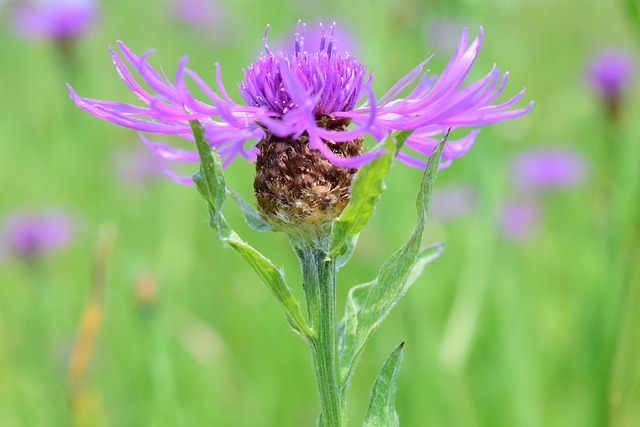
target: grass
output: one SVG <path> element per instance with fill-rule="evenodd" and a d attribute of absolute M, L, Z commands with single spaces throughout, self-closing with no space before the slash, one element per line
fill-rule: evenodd
<path fill-rule="evenodd" d="M 318 409 L 307 346 L 289 331 L 276 304 L 236 254 L 223 248 L 207 226 L 205 206 L 194 188 L 177 186 L 165 179 L 137 189 L 124 187 L 112 174 L 112 153 L 118 147 L 138 145 L 136 133 L 95 119 L 73 106 L 63 84 L 69 80 L 82 96 L 133 102 L 111 66 L 106 46 L 121 38 L 137 52 L 156 47 L 154 62 L 170 74 L 182 53 L 189 53 L 192 67 L 211 80 L 214 61 L 220 61 L 230 91 L 261 46 L 263 27 L 270 22 L 272 36 L 289 35 L 298 17 L 311 21 L 336 19 L 359 38 L 359 58 L 374 69 L 378 94 L 425 57 L 431 46 L 424 40 L 424 25 L 431 17 L 448 16 L 469 24 L 472 35 L 481 22 L 487 36 L 472 78 L 477 77 L 495 63 L 511 71 L 508 94 L 528 86 L 526 98 L 537 100 L 533 112 L 524 119 L 484 128 L 471 152 L 440 174 L 437 186 L 472 183 L 480 201 L 473 213 L 451 223 L 429 223 L 426 240 L 447 242 L 444 256 L 430 267 L 374 337 L 355 376 L 350 398 L 351 426 L 362 420 L 374 377 L 390 351 L 401 341 L 407 341 L 396 403 L 403 426 L 631 426 L 640 424 L 639 364 L 640 356 L 638 239 L 640 127 L 634 119 L 640 112 L 637 87 L 628 94 L 624 118 L 617 130 L 608 129 L 596 97 L 584 87 L 583 66 L 596 49 L 612 44 L 638 50 L 622 6 L 614 2 L 457 2 L 380 1 L 374 6 L 364 1 L 295 4 L 246 0 L 227 5 L 231 44 L 214 45 L 197 30 L 174 22 L 161 3 L 104 1 L 101 25 L 78 45 L 78 67 L 70 75 L 47 43 L 17 39 L 6 24 L 0 30 L 5 60 L 0 61 L 0 97 L 4 105 L 0 120 L 0 214 L 16 208 L 57 206 L 73 212 L 80 224 L 76 240 L 62 251 L 32 264 L 10 259 L 0 265 L 0 426 L 312 426 Z M 499 206 L 512 192 L 507 164 L 515 152 L 542 144 L 559 144 L 582 152 L 589 161 L 589 178 L 576 188 L 545 194 L 538 233 L 519 243 L 501 236 Z M 414 220 L 414 202 L 421 172 L 397 165 L 389 178 L 388 189 L 349 266 L 339 276 L 339 305 L 350 285 L 370 280 L 386 257 L 406 239 Z M 68 363 L 86 307 L 92 300 L 91 278 L 94 249 L 101 224 L 111 224 L 118 229 L 102 298 L 97 298 L 101 319 L 89 367 L 72 389 L 69 383 Z M 283 267 L 296 294 L 302 297 L 297 263 L 283 235 L 250 232 L 231 206 L 226 214 L 244 237 Z M 227 170 L 231 186 L 251 198 L 252 165 L 239 162 Z M 137 293 L 145 276 L 158 292 L 145 303 Z M 442 70 L 449 52 L 437 52 L 430 69 Z"/>

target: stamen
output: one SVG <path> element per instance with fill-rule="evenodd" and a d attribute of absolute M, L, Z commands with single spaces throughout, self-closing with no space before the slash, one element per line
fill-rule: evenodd
<path fill-rule="evenodd" d="M 332 53 L 337 49 L 336 45 L 335 32 L 336 23 L 334 22 L 333 21 L 331 28 L 331 32 L 329 40 L 329 44 L 327 50 L 329 59 L 331 59 Z"/>
<path fill-rule="evenodd" d="M 306 23 L 303 23 L 302 26 L 301 34 L 300 39 L 300 50 L 303 54 L 304 52 L 304 41 L 305 35 Z"/>
<path fill-rule="evenodd" d="M 323 51 L 325 46 L 325 42 L 326 36 L 324 27 L 322 23 L 320 23 L 320 26 L 322 31 L 322 35 L 320 43 L 319 51 L 321 52 Z"/>
<path fill-rule="evenodd" d="M 267 40 L 269 27 L 271 25 L 267 24 L 264 34 L 263 39 L 265 50 L 265 52 L 269 55 L 271 55 L 271 52 L 269 48 Z"/>
<path fill-rule="evenodd" d="M 295 56 L 298 56 L 300 52 L 301 48 L 300 37 L 300 32 L 301 20 L 299 20 L 296 27 L 295 36 L 295 46 L 294 53 L 295 51 Z"/>

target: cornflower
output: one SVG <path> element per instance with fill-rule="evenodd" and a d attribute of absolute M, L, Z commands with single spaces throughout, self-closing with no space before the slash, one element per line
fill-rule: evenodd
<path fill-rule="evenodd" d="M 1 235 L 2 245 L 7 253 L 23 259 L 38 258 L 63 247 L 72 239 L 74 232 L 73 222 L 70 216 L 61 211 L 28 212 L 24 211 L 14 211 L 7 216 L 4 222 Z"/>
<path fill-rule="evenodd" d="M 619 49 L 607 49 L 599 52 L 589 61 L 587 68 L 587 76 L 588 82 L 592 89 L 600 95 L 606 105 L 607 112 L 610 118 L 614 121 L 618 119 L 623 94 L 630 84 L 635 75 L 636 62 L 633 56 L 630 52 Z"/>
<path fill-rule="evenodd" d="M 142 138 L 144 143 L 165 160 L 202 163 L 193 178 L 169 174 L 180 183 L 195 183 L 208 204 L 210 224 L 222 241 L 239 253 L 258 274 L 283 309 L 290 325 L 310 346 L 320 404 L 319 427 L 342 427 L 347 425 L 347 390 L 367 340 L 427 264 L 442 252 L 442 244 L 421 248 L 429 201 L 440 158 L 445 166 L 468 151 L 479 131 L 473 128 L 459 140 L 447 140 L 452 129 L 480 126 L 524 115 L 532 108 L 510 109 L 523 96 L 524 90 L 504 103 L 492 104 L 505 87 L 508 73 L 502 74 L 495 66 L 477 82 L 462 85 L 479 52 L 483 33 L 469 43 L 466 29 L 447 67 L 439 77 L 422 72 L 430 58 L 426 58 L 378 99 L 372 89 L 372 75 L 359 60 L 337 49 L 334 24 L 322 37 L 316 50 L 305 49 L 305 26 L 298 22 L 293 52 L 271 51 L 264 33 L 264 53 L 246 68 L 238 88 L 244 103 L 235 102 L 225 89 L 218 63 L 214 89 L 186 66 L 187 57 L 180 59 L 173 81 L 147 63 L 151 51 L 139 56 L 119 41 L 121 55 L 110 49 L 113 61 L 124 83 L 139 99 L 143 106 L 82 98 L 69 86 L 70 96 L 78 106 L 101 119 L 144 132 L 177 135 L 196 142 L 197 151 L 179 149 Z M 338 323 L 336 316 L 336 272 L 347 262 L 384 188 L 384 179 L 395 157 L 408 165 L 425 169 L 416 204 L 418 220 L 409 240 L 383 264 L 376 279 L 350 289 L 345 317 Z M 282 273 L 273 262 L 246 243 L 225 219 L 222 210 L 228 192 L 239 204 L 247 224 L 259 232 L 273 228 L 286 233 L 300 263 L 308 313 L 307 322 Z M 402 343 L 391 354 L 375 383 L 364 425 L 397 425 L 398 419 L 392 401 L 395 379 L 404 348 Z M 254 186 L 258 212 L 227 187 L 222 168 L 240 156 L 256 163 Z M 370 150 L 364 148 L 365 134 L 381 142 Z M 197 87 L 210 101 L 197 100 L 188 87 Z M 136 80 L 131 69 L 138 73 L 150 91 Z"/>
<path fill-rule="evenodd" d="M 585 177 L 587 170 L 585 159 L 579 152 L 564 148 L 550 146 L 536 148 L 521 152 L 512 159 L 511 166 L 511 175 L 518 190 L 542 190 L 552 188 L 565 188 L 572 187 L 580 183 Z"/>
<path fill-rule="evenodd" d="M 41 0 L 31 4 L 24 4 L 17 9 L 15 17 L 15 25 L 19 34 L 31 38 L 43 38 L 55 40 L 61 40 L 72 39 L 82 35 L 92 28 L 97 16 L 97 5 L 95 0 Z"/>
<path fill-rule="evenodd" d="M 423 168 L 442 134 L 449 130 L 486 125 L 526 114 L 532 105 L 519 109 L 509 109 L 525 94 L 523 90 L 505 102 L 492 104 L 506 85 L 508 73 L 501 73 L 495 66 L 481 79 L 465 86 L 463 82 L 475 61 L 481 47 L 483 32 L 470 42 L 465 28 L 456 49 L 440 77 L 423 71 L 431 56 L 419 64 L 378 99 L 371 88 L 373 76 L 359 60 L 337 49 L 334 24 L 315 50 L 306 50 L 304 25 L 298 22 L 293 52 L 272 51 L 267 42 L 268 25 L 264 35 L 264 53 L 244 70 L 244 80 L 239 83 L 239 91 L 245 103 L 238 103 L 230 97 L 222 82 L 220 65 L 216 63 L 215 91 L 197 73 L 187 68 L 187 56 L 180 60 L 173 80 L 153 68 L 147 60 L 152 50 L 138 56 L 119 40 L 120 54 L 110 48 L 113 62 L 122 80 L 141 102 L 142 106 L 81 97 L 68 85 L 71 98 L 81 108 L 99 118 L 139 131 L 162 134 L 174 134 L 193 141 L 189 121 L 198 120 L 205 129 L 205 138 L 223 159 L 223 166 L 227 166 L 238 156 L 256 162 L 257 172 L 254 187 L 261 213 L 276 216 L 287 222 L 296 222 L 301 217 L 318 223 L 337 217 L 348 200 L 351 179 L 356 169 L 382 154 L 384 150 L 378 148 L 367 151 L 363 148 L 363 136 L 369 133 L 379 142 L 395 131 L 413 131 L 396 158 L 410 166 Z M 442 154 L 442 165 L 446 166 L 469 150 L 479 131 L 474 129 L 460 139 L 447 141 Z M 149 141 L 143 137 L 143 141 L 158 155 L 169 160 L 198 163 L 198 151 L 184 150 Z M 188 88 L 187 80 L 192 81 L 211 102 L 206 103 L 197 99 Z M 168 173 L 178 183 L 192 183 L 192 178 Z M 135 70 L 152 91 L 145 90 L 130 70 Z"/>

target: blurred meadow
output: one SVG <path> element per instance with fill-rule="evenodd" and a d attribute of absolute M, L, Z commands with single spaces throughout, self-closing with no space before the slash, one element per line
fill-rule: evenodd
<path fill-rule="evenodd" d="M 73 42 L 73 53 L 46 38 L 26 37 L 16 31 L 14 20 L 19 1 L 0 1 L 0 100 L 0 216 L 3 226 L 0 248 L 0 426 L 313 426 L 319 408 L 306 344 L 290 331 L 276 303 L 237 254 L 224 248 L 207 225 L 206 207 L 195 188 L 174 184 L 132 131 L 98 120 L 76 107 L 67 95 L 67 81 L 84 97 L 135 102 L 115 71 L 106 47 L 121 39 L 138 54 L 155 47 L 151 62 L 172 76 L 181 55 L 188 54 L 190 67 L 208 81 L 214 80 L 214 62 L 220 61 L 225 85 L 235 100 L 243 69 L 261 52 L 264 27 L 270 23 L 270 45 L 288 45 L 298 18 L 309 26 L 336 21 L 350 52 L 373 70 L 378 96 L 433 51 L 432 73 L 443 69 L 465 25 L 474 37 L 484 27 L 485 41 L 469 79 L 485 75 L 493 64 L 510 72 L 507 94 L 528 88 L 521 105 L 535 99 L 533 111 L 520 119 L 484 127 L 470 152 L 439 173 L 426 240 L 446 242 L 445 253 L 427 269 L 369 343 L 350 390 L 350 425 L 361 425 L 375 375 L 393 347 L 406 340 L 405 357 L 398 382 L 397 406 L 402 426 L 547 426 L 639 426 L 640 422 L 640 95 L 637 75 L 630 76 L 615 113 L 589 81 L 587 65 L 604 48 L 624 50 L 640 65 L 640 37 L 624 1 L 568 0 L 418 0 L 334 1 L 254 0 L 185 2 L 108 0 L 101 3 L 96 23 Z M 422 171 L 397 163 L 388 178 L 387 190 L 352 259 L 338 276 L 339 317 L 348 287 L 372 279 L 383 260 L 405 241 L 415 221 L 414 203 Z M 303 301 L 299 265 L 283 234 L 249 230 L 231 203 L 225 213 L 239 233 L 283 268 L 296 295 Z M 19 216 L 65 218 L 66 236 L 53 236 L 41 252 L 12 247 L 11 233 Z M 236 161 L 226 171 L 230 186 L 251 201 L 254 167 L 248 162 Z M 535 153 L 559 157 L 550 182 L 535 182 Z M 187 15 L 178 12 L 190 3 L 203 3 L 206 9 Z M 196 171 L 195 165 L 173 169 L 185 175 Z"/>

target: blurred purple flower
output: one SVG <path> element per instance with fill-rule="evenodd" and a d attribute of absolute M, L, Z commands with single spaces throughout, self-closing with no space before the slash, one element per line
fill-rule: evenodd
<path fill-rule="evenodd" d="M 524 190 L 540 190 L 552 188 L 565 188 L 574 186 L 582 182 L 586 175 L 587 171 L 585 159 L 579 152 L 565 148 L 551 147 L 541 147 L 528 150 L 520 153 L 514 157 L 511 163 L 511 174 L 517 189 Z"/>
<path fill-rule="evenodd" d="M 190 26 L 196 28 L 207 35 L 211 42 L 217 44 L 226 44 L 234 39 L 235 26 L 238 21 L 229 19 L 227 11 L 218 0 L 171 0 L 171 6 L 172 16 Z"/>
<path fill-rule="evenodd" d="M 522 109 L 508 110 L 524 95 L 524 90 L 504 103 L 491 104 L 502 92 L 508 76 L 494 67 L 480 80 L 463 87 L 463 83 L 479 52 L 483 33 L 469 44 L 465 29 L 457 48 L 441 76 L 430 76 L 423 69 L 430 58 L 426 59 L 399 81 L 381 98 L 377 101 L 371 88 L 372 76 L 358 60 L 337 50 L 334 26 L 324 37 L 317 50 L 307 50 L 303 37 L 305 26 L 298 24 L 293 52 L 271 52 L 264 36 L 265 52 L 244 71 L 244 79 L 238 87 L 246 105 L 232 101 L 222 83 L 220 66 L 216 63 L 216 91 L 212 90 L 196 73 L 186 67 L 187 57 L 180 61 L 173 82 L 150 66 L 147 61 L 150 51 L 138 57 L 122 43 L 118 42 L 123 56 L 155 93 L 150 93 L 137 82 L 121 56 L 111 49 L 114 63 L 123 81 L 145 105 L 139 106 L 79 97 L 69 85 L 70 96 L 79 107 L 101 119 L 140 131 L 164 134 L 175 134 L 192 140 L 189 120 L 199 120 L 205 129 L 205 135 L 211 146 L 216 148 L 226 167 L 238 154 L 253 162 L 256 157 L 255 142 L 273 135 L 279 138 L 307 136 L 310 148 L 320 151 L 331 162 L 340 167 L 357 168 L 383 153 L 381 149 L 350 157 L 342 157 L 329 148 L 326 142 L 345 143 L 370 133 L 376 140 L 383 140 L 392 132 L 400 130 L 415 130 L 402 147 L 414 153 L 399 152 L 398 159 L 414 167 L 424 167 L 441 135 L 449 129 L 480 126 L 518 117 L 527 113 L 533 104 Z M 472 130 L 465 138 L 446 142 L 442 157 L 444 166 L 469 150 L 479 130 Z M 200 161 L 197 152 L 176 149 L 160 143 L 148 143 L 152 150 L 165 159 L 192 162 Z M 187 88 L 188 76 L 212 102 L 207 104 L 196 99 Z M 172 177 L 179 183 L 192 183 L 191 177 Z M 401 92 L 413 85 L 407 97 L 400 97 Z"/>
<path fill-rule="evenodd" d="M 24 211 L 15 211 L 7 216 L 4 222 L 2 233 L 2 245 L 8 253 L 24 259 L 42 256 L 65 246 L 72 239 L 74 232 L 74 226 L 72 218 L 67 214 L 61 211 L 28 212 Z"/>
<path fill-rule="evenodd" d="M 113 154 L 113 170 L 119 180 L 126 185 L 143 185 L 165 176 L 165 169 L 167 165 L 165 160 L 155 155 L 150 151 L 144 147 L 140 146 L 119 147 Z M 145 144 L 147 140 L 141 137 Z"/>
<path fill-rule="evenodd" d="M 223 11 L 217 3 L 216 1 L 202 0 L 172 0 L 172 10 L 177 18 L 189 24 L 202 25 L 211 25 L 219 23 L 223 17 Z"/>
<path fill-rule="evenodd" d="M 14 21 L 17 32 L 21 35 L 28 38 L 45 38 L 58 40 L 75 38 L 82 35 L 92 28 L 97 18 L 97 5 L 95 0 L 39 0 L 37 1 L 23 4 L 17 8 Z"/>
<path fill-rule="evenodd" d="M 630 52 L 622 50 L 608 49 L 600 52 L 591 59 L 588 65 L 587 75 L 589 83 L 593 89 L 609 100 L 614 101 L 618 100 L 625 89 L 630 83 L 635 73 L 635 60 Z"/>
<path fill-rule="evenodd" d="M 451 19 L 443 18 L 433 18 L 426 24 L 425 33 L 426 44 L 429 49 L 433 49 L 437 51 L 449 51 L 456 48 L 458 39 L 458 35 L 465 26 L 462 22 Z"/>
<path fill-rule="evenodd" d="M 500 227 L 503 234 L 508 240 L 519 241 L 526 240 L 534 235 L 538 227 L 539 219 L 539 209 L 537 205 L 532 202 L 514 201 L 508 201 L 503 206 L 501 212 L 501 218 Z"/>
<path fill-rule="evenodd" d="M 444 222 L 454 220 L 463 216 L 469 213 L 475 208 L 477 201 L 477 194 L 471 186 L 464 185 L 453 186 L 435 189 L 432 195 L 429 207 L 429 214 L 437 220 Z"/>

